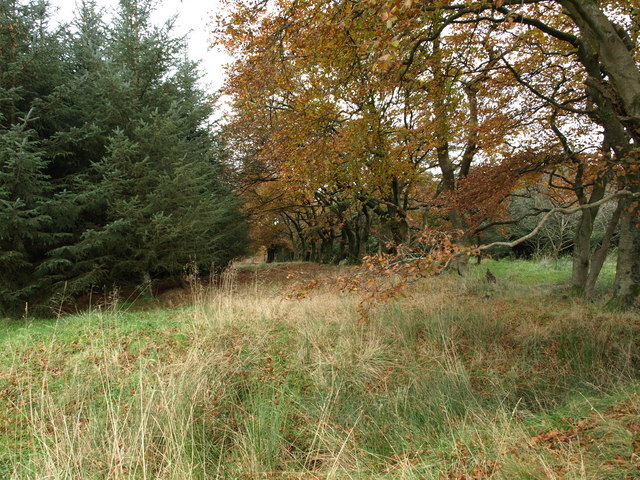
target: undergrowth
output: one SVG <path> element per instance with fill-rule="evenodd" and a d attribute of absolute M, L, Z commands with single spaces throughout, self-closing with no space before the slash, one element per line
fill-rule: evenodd
<path fill-rule="evenodd" d="M 0 478 L 25 479 L 311 479 L 315 478 L 436 479 L 500 479 L 541 478 L 610 479 L 638 478 L 640 459 L 640 321 L 636 314 L 604 313 L 596 306 L 579 304 L 529 279 L 521 281 L 517 270 L 503 271 L 491 265 L 499 283 L 483 284 L 484 265 L 469 280 L 447 275 L 419 283 L 410 297 L 378 309 L 367 324 L 358 323 L 355 298 L 326 291 L 301 301 L 283 300 L 275 283 L 237 285 L 230 276 L 216 289 L 192 288 L 193 305 L 172 310 L 95 312 L 50 322 L 4 323 L 1 339 L 5 353 L 0 374 Z"/>

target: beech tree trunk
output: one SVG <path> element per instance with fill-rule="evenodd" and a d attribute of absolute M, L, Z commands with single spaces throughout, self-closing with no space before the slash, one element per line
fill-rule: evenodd
<path fill-rule="evenodd" d="M 594 223 L 599 211 L 599 207 L 595 207 L 582 210 L 580 220 L 576 232 L 574 240 L 572 277 L 572 289 L 575 294 L 584 295 L 591 267 L 592 257 L 591 249 L 592 245 L 591 238 L 593 233 Z M 581 185 L 578 191 L 578 197 L 581 204 L 592 203 L 599 201 L 604 197 L 606 183 L 601 181 L 596 184 L 591 195 L 588 200 Z"/>
<path fill-rule="evenodd" d="M 598 54 L 599 61 L 605 69 L 615 91 L 615 102 L 619 104 L 619 118 L 633 138 L 637 141 L 640 137 L 640 70 L 633 55 L 624 39 L 624 35 L 605 14 L 594 0 L 560 0 L 560 4 L 565 8 L 578 27 L 583 37 Z"/>
<path fill-rule="evenodd" d="M 626 33 L 612 22 L 594 0 L 559 0 L 580 31 L 583 38 L 596 53 L 599 70 L 606 72 L 608 82 L 600 81 L 593 72 L 589 72 L 589 62 L 584 62 L 596 89 L 606 93 L 606 102 L 612 104 L 618 122 L 624 126 L 624 132 L 618 132 L 618 137 L 627 136 L 626 142 L 621 139 L 612 141 L 612 148 L 619 150 L 633 150 L 634 145 L 640 144 L 640 69 L 631 50 L 631 40 Z M 638 204 L 627 200 L 621 212 L 620 225 L 620 235 L 613 303 L 627 309 L 634 304 L 640 289 L 640 237 Z M 623 180 L 629 190 L 638 191 L 638 175 L 632 173 Z M 633 172 L 638 157 L 633 154 L 621 157 L 622 164 Z M 614 121 L 601 114 L 600 119 L 605 129 L 616 126 Z"/>
<path fill-rule="evenodd" d="M 620 237 L 618 247 L 618 254 L 614 292 L 614 297 L 609 304 L 623 308 L 629 308 L 633 306 L 640 293 L 640 230 L 639 226 L 640 218 L 640 207 L 628 200 L 624 200 L 620 220 Z"/>
<path fill-rule="evenodd" d="M 590 268 L 585 287 L 585 296 L 589 301 L 593 298 L 596 282 L 606 259 L 607 254 L 609 250 L 612 238 L 619 221 L 621 212 L 621 204 L 619 201 L 618 206 L 609 222 L 601 245 L 596 252 L 592 256 Z"/>
<path fill-rule="evenodd" d="M 275 256 L 277 251 L 277 247 L 273 246 L 268 246 L 267 249 L 266 263 L 273 263 L 275 260 Z"/>
<path fill-rule="evenodd" d="M 591 239 L 595 216 L 591 209 L 583 210 L 576 232 L 574 243 L 573 259 L 572 278 L 572 289 L 575 294 L 583 295 L 585 290 L 590 266 L 591 254 Z"/>

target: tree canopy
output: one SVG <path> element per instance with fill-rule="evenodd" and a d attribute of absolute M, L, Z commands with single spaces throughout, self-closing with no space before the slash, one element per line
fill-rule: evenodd
<path fill-rule="evenodd" d="M 290 231 L 290 243 L 302 258 L 355 261 L 368 251 L 389 249 L 387 242 L 410 243 L 425 226 L 456 232 L 458 243 L 469 246 L 487 239 L 519 220 L 510 207 L 512 199 L 535 186 L 560 208 L 575 206 L 580 219 L 574 231 L 574 291 L 589 295 L 614 232 L 619 232 L 617 274 L 614 295 L 617 303 L 631 305 L 637 296 L 640 282 L 640 231 L 638 227 L 638 143 L 640 139 L 640 68 L 638 8 L 635 2 L 558 1 L 546 0 L 447 1 L 325 0 L 227 1 L 227 14 L 219 16 L 215 39 L 237 59 L 229 68 L 226 92 L 232 96 L 233 114 L 225 130 L 256 228 L 278 224 Z M 611 235 L 597 243 L 591 238 L 601 199 L 611 192 L 620 205 L 611 219 Z M 545 206 L 522 212 L 525 217 L 541 215 L 553 207 Z M 455 260 L 463 273 L 467 258 L 463 254 Z"/>

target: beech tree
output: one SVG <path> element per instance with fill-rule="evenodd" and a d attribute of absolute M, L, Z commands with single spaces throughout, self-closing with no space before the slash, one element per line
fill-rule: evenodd
<path fill-rule="evenodd" d="M 281 3 L 279 13 L 251 16 L 252 7 L 240 8 L 219 33 L 219 41 L 240 58 L 231 72 L 226 90 L 234 96 L 234 115 L 227 128 L 235 152 L 244 177 L 251 177 L 258 163 L 271 174 L 269 180 L 299 194 L 298 204 L 314 205 L 324 213 L 323 218 L 337 217 L 340 240 L 356 259 L 364 253 L 362 238 L 369 238 L 371 226 L 378 225 L 381 241 L 406 242 L 410 235 L 410 212 L 420 208 L 417 191 L 425 192 L 421 185 L 430 179 L 429 168 L 440 168 L 443 188 L 432 190 L 435 196 L 456 190 L 456 176 L 466 177 L 479 148 L 495 148 L 503 139 L 496 130 L 510 128 L 513 134 L 518 121 L 507 113 L 491 117 L 483 115 L 487 100 L 479 93 L 496 61 L 489 51 L 479 65 L 473 65 L 475 59 L 452 43 L 446 47 L 434 46 L 429 55 L 416 60 L 399 75 L 394 69 L 395 60 L 389 54 L 381 55 L 385 40 L 393 41 L 379 24 L 378 12 L 369 12 L 349 3 L 330 5 L 329 10 L 322 11 L 323 1 L 290 8 Z M 465 229 L 463 212 L 447 209 L 456 229 Z M 353 205 L 355 209 L 335 208 L 340 204 Z M 469 114 L 473 120 L 465 125 L 463 118 Z M 450 129 L 449 125 L 457 122 L 461 128 Z M 327 228 L 329 238 L 336 227 Z M 316 38 L 329 39 L 325 42 L 311 41 Z"/>
<path fill-rule="evenodd" d="M 476 2 L 435 1 L 317 2 L 230 3 L 232 13 L 221 21 L 217 39 L 240 59 L 231 67 L 227 91 L 234 96 L 234 126 L 250 131 L 257 117 L 265 127 L 251 161 L 269 163 L 278 180 L 312 196 L 325 185 L 346 185 L 356 198 L 371 202 L 382 224 L 386 215 L 394 214 L 396 232 L 409 232 L 407 221 L 411 209 L 440 209 L 453 229 L 464 232 L 459 241 L 468 246 L 487 227 L 512 221 L 504 217 L 510 192 L 550 171 L 565 172 L 580 208 L 557 210 L 579 212 L 582 219 L 576 232 L 573 283 L 577 291 L 590 290 L 606 249 L 591 259 L 591 232 L 598 205 L 608 188 L 620 190 L 620 233 L 615 293 L 616 303 L 630 306 L 637 295 L 640 270 L 637 188 L 638 97 L 638 22 L 634 2 L 557 1 L 547 0 Z M 430 173 L 441 183 L 426 202 L 417 201 L 417 184 Z M 395 234 L 393 240 L 405 241 L 408 234 Z M 574 146 L 590 141 L 589 151 Z"/>
<path fill-rule="evenodd" d="M 446 10 L 450 12 L 441 26 L 467 21 L 501 23 L 507 26 L 517 24 L 540 33 L 557 43 L 564 45 L 563 53 L 579 64 L 583 79 L 583 87 L 588 103 L 593 106 L 586 114 L 601 126 L 608 145 L 616 156 L 618 173 L 616 181 L 620 189 L 637 193 L 639 184 L 637 146 L 640 132 L 640 69 L 638 60 L 637 37 L 638 20 L 635 2 L 597 2 L 593 0 L 579 1 L 498 1 L 487 4 L 475 3 L 460 5 L 424 5 L 423 10 Z M 638 226 L 639 210 L 638 201 L 628 197 L 622 200 L 620 222 L 621 229 L 615 289 L 616 304 L 631 305 L 639 294 L 640 276 L 640 230 Z M 585 259 L 575 261 L 574 284 L 583 285 L 586 276 Z M 551 103 L 554 101 L 532 88 L 535 95 Z M 564 109 L 576 109 L 571 105 L 554 105 Z M 624 24 L 612 20 L 616 15 Z"/>
<path fill-rule="evenodd" d="M 634 2 L 609 2 L 605 5 L 591 0 L 583 1 L 500 1 L 485 3 L 446 4 L 430 3 L 421 4 L 421 12 L 448 12 L 434 33 L 439 36 L 449 26 L 467 22 L 500 24 L 511 30 L 516 25 L 522 27 L 514 37 L 519 43 L 523 32 L 535 32 L 544 39 L 543 44 L 553 44 L 561 47 L 559 52 L 544 53 L 546 57 L 558 54 L 575 62 L 583 79 L 582 88 L 586 102 L 583 107 L 575 102 L 559 103 L 523 80 L 515 71 L 516 80 L 525 84 L 531 93 L 554 107 L 587 115 L 601 127 L 609 148 L 614 152 L 617 163 L 616 183 L 621 190 L 638 193 L 638 160 L 635 146 L 638 141 L 638 102 L 640 90 L 637 41 L 637 17 Z M 621 208 L 621 228 L 615 289 L 616 304 L 631 305 L 637 296 L 640 279 L 640 250 L 638 220 L 638 202 L 631 197 L 624 197 Z M 584 289 L 588 270 L 584 265 L 588 262 L 582 254 L 574 264 L 574 285 Z M 605 14 L 605 8 L 626 23 L 618 24 Z M 402 14 L 398 14 L 398 23 L 391 28 L 403 28 Z M 395 5 L 389 4 L 387 8 L 393 9 Z"/>

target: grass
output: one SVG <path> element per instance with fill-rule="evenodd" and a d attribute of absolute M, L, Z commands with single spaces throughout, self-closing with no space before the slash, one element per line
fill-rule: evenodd
<path fill-rule="evenodd" d="M 605 313 L 596 306 L 576 303 L 556 288 L 568 272 L 565 264 L 550 276 L 534 276 L 538 263 L 493 261 L 486 265 L 499 277 L 496 286 L 483 282 L 485 264 L 466 279 L 448 275 L 419 283 L 411 297 L 378 309 L 369 324 L 359 324 L 353 297 L 320 290 L 314 297 L 300 301 L 283 300 L 279 292 L 288 274 L 306 266 L 278 266 L 280 278 L 267 268 L 245 278 L 228 276 L 217 290 L 193 289 L 193 305 L 161 310 L 96 312 L 49 321 L 4 321 L 0 326 L 0 340 L 5 353 L 0 370 L 0 478 L 17 479 L 330 479 L 545 479 L 631 479 L 640 476 L 640 321 L 637 314 Z"/>
<path fill-rule="evenodd" d="M 507 259 L 499 260 L 484 260 L 482 264 L 498 277 L 508 280 L 514 280 L 519 285 L 554 285 L 562 287 L 568 287 L 571 277 L 571 267 L 572 259 L 567 256 L 557 258 L 543 257 L 536 261 Z M 614 261 L 608 261 L 604 265 L 599 277 L 598 284 L 602 293 L 613 286 L 615 275 L 615 265 Z M 476 268 L 476 272 L 484 274 L 485 270 Z"/>

